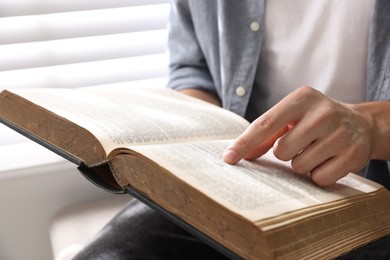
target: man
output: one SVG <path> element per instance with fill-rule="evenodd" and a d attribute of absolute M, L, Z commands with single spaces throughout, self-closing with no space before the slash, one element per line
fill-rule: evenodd
<path fill-rule="evenodd" d="M 341 4 L 333 1 L 289 1 L 277 0 L 267 2 L 266 6 L 260 1 L 223 2 L 215 1 L 175 1 L 171 25 L 171 87 L 196 96 L 199 92 L 211 99 L 221 100 L 224 107 L 250 119 L 256 119 L 253 123 L 224 154 L 224 160 L 232 164 L 243 158 L 252 159 L 260 156 L 273 146 L 276 157 L 285 160 L 292 160 L 292 166 L 299 173 L 310 173 L 314 182 L 322 186 L 329 185 L 350 172 L 356 172 L 364 168 L 370 159 L 390 160 L 389 141 L 390 102 L 362 102 L 366 100 L 388 100 L 390 96 L 389 81 L 385 80 L 389 72 L 383 71 L 389 62 L 387 53 L 378 53 L 379 49 L 389 52 L 389 28 L 379 28 L 380 16 L 389 16 L 389 10 L 381 7 L 390 5 L 384 1 L 377 1 L 375 7 L 372 1 L 345 1 Z M 305 84 L 310 84 L 333 98 L 333 100 L 309 87 L 296 89 Z M 279 103 L 282 96 L 292 93 Z M 334 99 L 345 101 L 352 104 L 339 102 Z"/>
<path fill-rule="evenodd" d="M 316 184 L 323 186 L 333 183 L 348 173 L 367 169 L 367 176 L 381 182 L 389 188 L 389 171 L 387 162 L 390 158 L 390 96 L 390 1 L 384 0 L 371 1 L 367 0 L 321 0 L 317 1 L 303 0 L 250 0 L 246 1 L 174 0 L 172 4 L 169 44 L 171 73 L 169 87 L 224 107 L 254 122 L 225 152 L 222 158 L 228 163 L 235 163 L 244 158 L 249 159 L 257 158 L 272 148 L 278 159 L 290 161 L 296 172 L 309 175 Z M 134 201 L 101 232 L 99 237 L 80 254 L 78 259 L 196 259 L 202 258 L 223 259 L 222 255 L 205 245 L 139 202 Z M 345 257 L 384 258 L 390 256 L 386 251 L 388 240 L 383 240 L 351 253 Z M 300 87 L 308 84 L 314 87 Z"/>

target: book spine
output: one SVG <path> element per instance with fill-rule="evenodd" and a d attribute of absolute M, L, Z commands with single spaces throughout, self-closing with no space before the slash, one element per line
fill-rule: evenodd
<path fill-rule="evenodd" d="M 91 167 L 87 167 L 84 163 L 81 163 L 78 167 L 79 172 L 87 179 L 94 184 L 100 188 L 111 193 L 118 194 L 123 194 L 127 192 L 120 186 L 118 184 L 110 173 L 111 172 L 108 163 L 90 168 Z"/>
<path fill-rule="evenodd" d="M 78 165 L 82 164 L 82 160 L 80 158 L 76 157 L 69 153 L 59 148 L 48 142 L 46 142 L 42 139 L 36 136 L 30 132 L 12 123 L 6 119 L 1 117 L 0 118 L 0 122 L 9 127 L 13 130 L 19 133 L 33 141 L 39 144 L 55 153 L 69 161 L 77 165 Z"/>

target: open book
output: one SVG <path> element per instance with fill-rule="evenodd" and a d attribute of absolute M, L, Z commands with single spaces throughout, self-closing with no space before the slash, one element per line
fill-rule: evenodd
<path fill-rule="evenodd" d="M 77 164 L 80 171 L 90 180 L 99 186 L 114 192 L 128 192 L 165 213 L 229 256 L 250 259 L 294 259 L 333 258 L 374 240 L 390 234 L 390 193 L 382 186 L 353 174 L 347 176 L 331 187 L 321 188 L 313 184 L 309 178 L 294 173 L 288 163 L 279 161 L 270 153 L 253 161 L 242 161 L 235 165 L 225 164 L 221 158 L 223 150 L 250 124 L 242 118 L 226 110 L 168 89 L 100 88 L 99 87 L 78 89 L 17 89 L 10 91 L 4 90 L 0 95 L 0 121 L 26 136 Z"/>

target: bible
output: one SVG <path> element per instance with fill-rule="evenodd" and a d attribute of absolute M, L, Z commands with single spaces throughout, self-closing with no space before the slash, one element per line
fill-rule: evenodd
<path fill-rule="evenodd" d="M 222 152 L 250 123 L 234 113 L 166 88 L 120 88 L 89 87 L 76 89 L 23 89 L 3 90 L 0 94 L 0 121 L 15 130 L 76 164 L 80 172 L 97 186 L 115 193 L 129 193 L 161 212 L 231 258 L 258 259 L 293 259 L 334 258 L 390 234 L 390 192 L 378 184 L 351 173 L 333 185 L 325 188 L 317 187 L 308 176 L 295 174 L 289 163 L 277 160 L 271 152 L 253 161 L 242 160 L 236 166 L 223 163 Z"/>

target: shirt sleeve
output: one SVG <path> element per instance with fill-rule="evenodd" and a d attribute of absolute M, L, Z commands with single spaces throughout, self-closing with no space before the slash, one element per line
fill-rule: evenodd
<path fill-rule="evenodd" d="M 215 94 L 216 90 L 208 67 L 197 36 L 197 33 L 194 28 L 193 19 L 193 15 L 191 12 L 191 1 L 185 0 L 171 0 L 171 7 L 168 30 L 169 30 L 168 44 L 169 60 L 169 76 L 168 87 L 176 90 L 180 90 L 188 88 L 195 88 L 211 92 Z"/>

